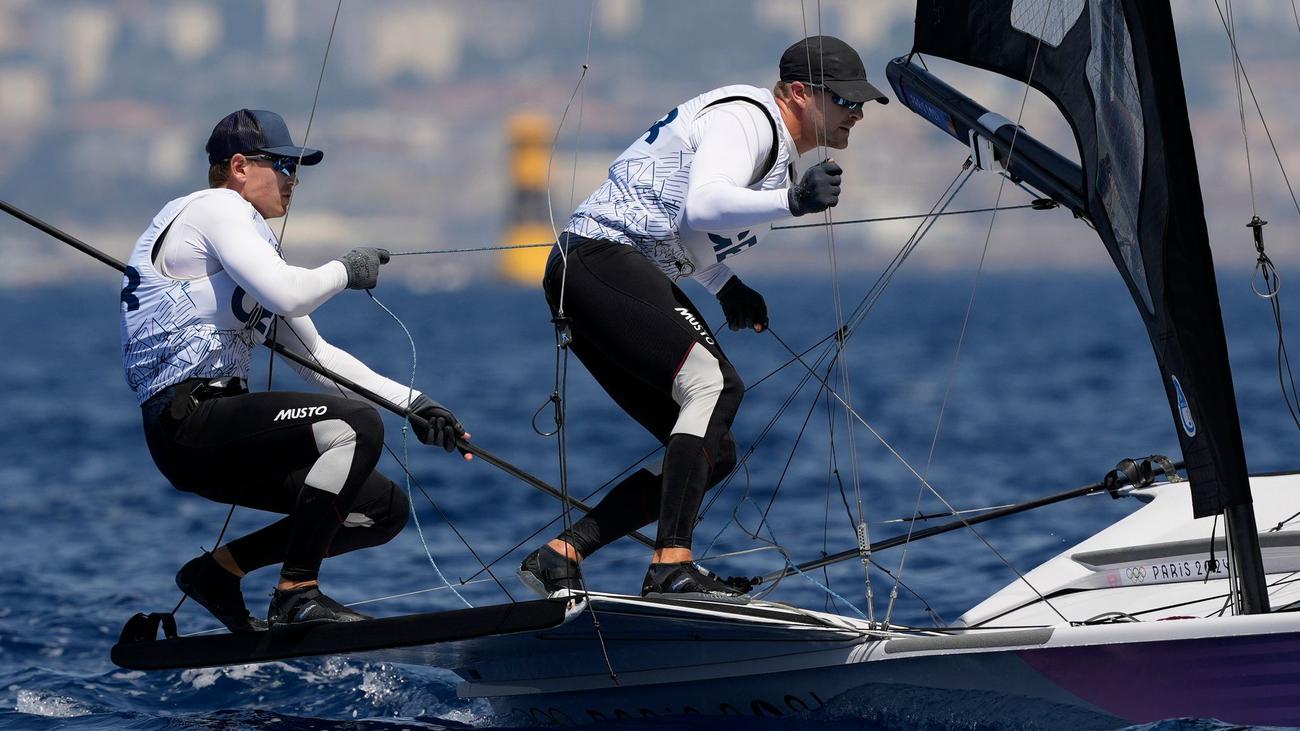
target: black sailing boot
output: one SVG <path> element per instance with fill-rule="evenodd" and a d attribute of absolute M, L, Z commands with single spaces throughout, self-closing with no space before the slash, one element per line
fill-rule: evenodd
<path fill-rule="evenodd" d="M 581 575 L 579 565 L 548 546 L 544 545 L 524 559 L 516 573 L 523 583 L 540 596 L 547 598 L 558 596 L 567 596 L 569 592 L 583 590 Z"/>
<path fill-rule="evenodd" d="M 649 598 L 672 599 L 692 599 L 744 604 L 749 602 L 749 597 L 742 592 L 691 562 L 681 563 L 651 563 L 643 582 L 642 596 Z"/>
<path fill-rule="evenodd" d="M 240 578 L 233 575 L 220 566 L 209 552 L 186 563 L 176 574 L 175 581 L 180 590 L 206 609 L 233 633 L 246 633 L 266 630 L 268 626 L 266 622 L 251 615 L 245 604 L 240 587 Z"/>
<path fill-rule="evenodd" d="M 355 622 L 372 618 L 368 615 L 352 610 L 320 592 L 318 585 L 312 585 L 301 588 L 284 590 L 276 589 L 273 594 L 268 611 L 268 622 L 273 626 L 283 624 L 312 624 L 330 622 Z"/>

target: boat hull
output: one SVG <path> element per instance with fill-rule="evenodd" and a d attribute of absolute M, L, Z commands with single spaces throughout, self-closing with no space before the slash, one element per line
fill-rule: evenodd
<path fill-rule="evenodd" d="M 901 632 L 883 636 L 858 620 L 760 603 L 749 607 L 669 605 L 635 598 L 606 595 L 576 609 L 562 627 L 482 639 L 439 649 L 436 657 L 421 658 L 419 648 L 371 656 L 386 660 L 450 666 L 463 678 L 462 696 L 486 698 L 503 724 L 580 724 L 615 719 L 674 716 L 866 718 L 903 726 L 932 723 L 1009 728 L 1098 728 L 1189 716 L 1260 725 L 1300 725 L 1300 614 L 1286 614 L 1011 630 L 969 630 L 959 634 Z M 601 628 L 598 638 L 589 610 L 594 609 Z"/>

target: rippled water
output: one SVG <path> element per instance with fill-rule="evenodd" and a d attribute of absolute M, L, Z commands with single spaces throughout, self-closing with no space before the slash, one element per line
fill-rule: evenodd
<path fill-rule="evenodd" d="M 143 445 L 137 409 L 119 371 L 115 276 L 100 280 L 54 288 L 0 292 L 4 355 L 0 360 L 0 533 L 0 728 L 162 729 L 181 728 L 453 728 L 492 725 L 485 706 L 456 698 L 455 677 L 444 671 L 334 659 L 151 674 L 118 670 L 107 657 L 123 621 L 135 611 L 171 609 L 178 597 L 171 578 L 178 566 L 216 538 L 225 509 L 171 489 L 156 472 Z M 1145 334 L 1115 274 L 1041 273 L 985 275 L 955 372 L 953 355 L 971 288 L 967 275 L 932 275 L 897 280 L 851 342 L 852 401 L 886 442 L 961 508 L 1000 504 L 1093 482 L 1123 457 L 1176 452 L 1173 428 Z M 539 292 L 481 285 L 467 291 L 420 294 L 382 289 L 379 295 L 411 328 L 417 347 L 417 385 L 455 409 L 484 448 L 556 482 L 556 444 L 534 434 L 530 421 L 554 388 L 554 336 Z M 775 491 L 778 495 L 765 528 L 798 560 L 852 547 L 852 529 L 830 471 L 830 431 L 824 397 L 814 409 L 812 383 L 766 428 L 806 371 L 795 364 L 751 389 L 736 425 L 743 452 L 766 432 L 744 473 L 724 489 L 697 532 L 697 546 L 718 553 L 755 547 L 749 536 Z M 412 442 L 410 468 L 447 518 L 485 560 L 497 559 L 506 590 L 526 597 L 511 573 L 524 550 L 510 550 L 559 515 L 551 500 L 484 464 L 464 464 Z M 1227 273 L 1220 278 L 1248 458 L 1253 472 L 1298 468 L 1296 428 L 1279 402 L 1272 324 L 1265 304 L 1249 295 L 1248 273 Z M 905 592 L 894 619 L 925 623 L 927 606 L 948 621 L 1013 578 L 1009 570 L 971 537 L 954 534 L 911 547 L 904 581 L 925 603 Z M 569 379 L 570 485 L 583 496 L 655 449 L 652 440 L 612 405 L 575 361 Z M 1124 501 L 1090 497 L 990 525 L 985 534 L 1023 571 L 1133 509 Z M 333 595 L 350 603 L 439 585 L 412 525 L 390 545 L 328 561 L 322 579 Z M 362 294 L 345 293 L 315 316 L 325 336 L 400 381 L 410 376 L 412 353 L 401 328 Z M 874 538 L 891 536 L 917 499 L 917 484 L 901 461 L 861 428 L 855 434 L 859 484 Z M 770 303 L 776 335 L 800 351 L 834 330 L 826 281 L 754 281 Z M 479 567 L 444 519 L 416 493 L 423 534 L 445 575 L 468 579 Z M 604 591 L 636 591 L 646 562 L 644 548 L 615 544 L 586 565 L 590 583 Z M 722 342 L 750 385 L 790 358 L 776 337 L 724 332 Z M 372 612 L 387 615 L 460 606 L 444 589 L 370 604 Z M 723 573 L 763 573 L 781 566 L 777 554 L 760 552 L 713 563 Z M 791 578 L 773 597 L 816 609 L 831 599 L 810 583 Z M 861 569 L 845 566 L 829 572 L 834 590 L 862 607 Z M 834 425 L 840 471 L 850 503 L 855 499 L 843 416 Z M 275 575 L 263 570 L 244 582 L 251 606 L 264 605 Z M 504 600 L 494 582 L 475 582 L 461 591 L 475 605 Z M 178 613 L 183 632 L 204 629 L 213 623 L 189 603 Z M 816 718 L 779 728 L 863 728 L 856 720 Z M 1136 728 L 1207 729 L 1223 727 L 1212 721 L 1181 719 Z M 254 511 L 239 510 L 232 531 L 250 530 L 267 520 Z M 297 388 L 297 378 L 281 363 L 273 375 L 278 388 Z M 927 457 L 945 393 L 943 424 L 928 468 Z M 388 419 L 390 445 L 401 454 L 399 423 Z M 866 280 L 845 282 L 845 292 L 865 292 Z M 638 720 L 619 728 L 676 727 Z M 716 323 L 717 307 L 699 296 L 704 312 Z M 268 369 L 263 359 L 253 380 L 265 385 Z M 396 476 L 401 469 L 388 457 L 383 469 Z M 756 719 L 743 728 L 779 727 Z"/>

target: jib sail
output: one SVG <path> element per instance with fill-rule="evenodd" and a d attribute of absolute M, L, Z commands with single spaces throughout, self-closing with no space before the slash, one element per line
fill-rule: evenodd
<path fill-rule="evenodd" d="M 1084 208 L 1129 288 L 1150 335 L 1192 484 L 1194 516 L 1201 517 L 1251 502 L 1244 454 L 1170 9 L 1166 1 L 1136 0 L 921 0 L 918 5 L 914 51 L 993 71 L 1032 85 L 1053 100 L 1069 121 L 1081 152 Z M 1036 153 L 1028 147 L 1011 151 L 1012 156 Z"/>

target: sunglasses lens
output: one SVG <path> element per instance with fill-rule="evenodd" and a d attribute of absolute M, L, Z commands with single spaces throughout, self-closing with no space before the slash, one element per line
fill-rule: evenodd
<path fill-rule="evenodd" d="M 296 174 L 297 166 L 297 161 L 292 158 L 277 158 L 273 163 L 273 167 L 276 171 L 281 173 L 288 177 L 292 177 Z"/>
<path fill-rule="evenodd" d="M 844 108 L 850 111 L 855 111 L 861 107 L 863 103 L 861 102 L 851 102 L 837 95 L 833 95 L 832 100 L 835 104 Z"/>

